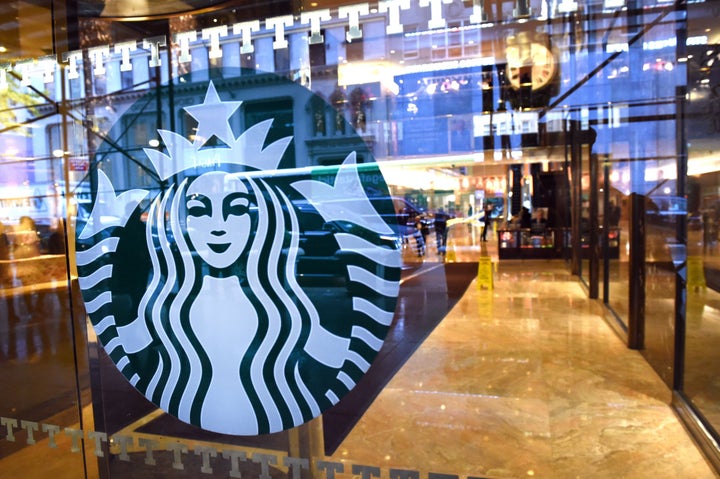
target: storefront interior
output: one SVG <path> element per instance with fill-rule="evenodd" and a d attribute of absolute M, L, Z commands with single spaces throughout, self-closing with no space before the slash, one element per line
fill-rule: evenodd
<path fill-rule="evenodd" d="M 543 273 L 560 298 L 569 278 L 577 280 L 583 297 L 572 296 L 570 309 L 581 300 L 599 308 L 577 328 L 588 328 L 597 315 L 624 351 L 640 353 L 638 382 L 651 375 L 669 394 L 662 402 L 675 412 L 712 469 L 720 472 L 720 394 L 715 345 L 720 334 L 720 236 L 719 83 L 720 2 L 606 1 L 597 2 L 483 1 L 280 2 L 186 1 L 152 3 L 92 0 L 10 1 L 0 10 L 0 161 L 0 381 L 11 391 L 0 400 L 0 462 L 40 473 L 54 470 L 33 454 L 33 433 L 85 453 L 67 456 L 49 445 L 47 461 L 83 477 L 154 477 L 177 468 L 177 456 L 163 455 L 160 463 L 125 461 L 122 435 L 199 440 L 218 455 L 224 446 L 241 447 L 259 456 L 281 450 L 296 458 L 330 457 L 341 463 L 344 441 L 367 430 L 387 434 L 370 412 L 377 397 L 385 406 L 399 381 L 425 381 L 423 367 L 412 362 L 425 341 L 444 333 L 445 318 L 487 317 L 495 324 L 523 298 L 498 281 L 532 282 L 523 315 L 544 291 Z M 227 123 L 232 136 L 273 118 L 266 144 L 292 136 L 272 174 L 278 176 L 308 172 L 320 182 L 337 173 L 352 154 L 366 188 L 387 204 L 401 259 L 397 313 L 374 375 L 322 418 L 268 437 L 218 437 L 179 421 L 140 394 L 123 378 L 91 322 L 81 286 L 77 251 L 84 225 L 91 220 L 102 173 L 121 194 L 142 188 L 155 194 L 167 190 L 172 175 L 158 175 L 146 150 L 167 148 L 169 135 L 202 136 L 202 123 L 184 108 L 208 101 L 211 83 L 223 101 L 239 105 Z M 308 254 L 296 280 L 330 310 L 352 304 L 350 279 L 332 266 L 317 271 L 314 265 L 337 260 L 338 240 L 331 240 L 333 251 Z M 442 464 L 452 476 L 510 477 L 495 457 L 492 469 L 467 459 Z M 426 412 L 403 426 L 407 436 L 437 433 L 432 401 L 414 406 Z M 341 237 L 353 225 L 303 226 L 300 240 L 309 253 L 314 238 Z M 384 458 L 365 451 L 356 459 L 395 470 L 422 458 Z M 458 394 L 465 394 L 456 375 L 461 362 L 442 362 Z M 130 297 L 144 294 L 146 278 L 126 277 Z M 479 369 L 485 353 L 464 343 L 466 361 Z M 143 225 L 152 208 L 139 200 L 133 220 Z M 459 417 L 484 417 L 465 403 L 455 408 Z M 289 474 L 292 464 L 282 464 L 269 475 Z M 320 477 L 315 469 L 298 466 L 304 476 Z M 249 461 L 253 475 L 269 464 Z M 94 431 L 81 444 L 76 430 Z M 523 346 L 533 365 L 539 353 Z M 457 434 L 448 449 L 462 450 Z M 148 451 L 135 443 L 134 458 Z M 536 373 L 512 367 L 507 374 Z M 490 264 L 489 283 L 480 267 Z M 516 458 L 529 476 L 533 468 Z"/>

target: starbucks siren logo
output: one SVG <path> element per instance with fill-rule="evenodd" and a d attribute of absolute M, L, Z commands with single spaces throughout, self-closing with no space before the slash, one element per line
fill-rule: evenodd
<path fill-rule="evenodd" d="M 262 121 L 235 138 L 229 119 L 242 102 L 222 101 L 211 81 L 203 103 L 184 109 L 199 122 L 193 142 L 172 131 L 158 130 L 166 150 L 147 148 L 143 151 L 166 186 L 159 192 L 135 188 L 118 194 L 109 176 L 98 168 L 92 209 L 77 238 L 77 259 L 83 296 L 92 324 L 106 352 L 129 382 L 155 405 L 184 421 L 211 431 L 240 435 L 264 434 L 291 428 L 320 415 L 356 385 L 381 347 L 393 316 L 399 285 L 400 251 L 374 239 L 396 235 L 366 194 L 356 163 L 356 152 L 351 152 L 333 174 L 335 182 L 322 182 L 294 171 L 282 176 L 278 167 L 292 137 L 264 145 L 273 120 Z M 360 286 L 345 300 L 346 310 L 326 307 L 297 281 L 297 263 L 303 256 L 298 198 L 313 207 L 326 223 L 343 222 L 353 228 L 332 231 L 340 251 L 357 260 L 344 265 L 347 277 Z"/>

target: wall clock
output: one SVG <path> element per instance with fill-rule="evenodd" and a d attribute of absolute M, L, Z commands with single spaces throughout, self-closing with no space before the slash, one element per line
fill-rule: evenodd
<path fill-rule="evenodd" d="M 508 46 L 506 53 L 507 60 L 508 78 L 512 88 L 518 89 L 522 86 L 530 86 L 532 90 L 539 90 L 549 85 L 557 74 L 558 68 L 555 58 L 551 50 L 548 46 L 535 42 L 531 42 L 527 48 L 529 55 L 525 58 L 521 58 L 520 53 L 523 47 L 517 46 Z"/>
<path fill-rule="evenodd" d="M 532 38 L 527 32 L 522 32 L 516 36 L 512 36 L 507 39 L 506 52 L 506 80 L 508 88 L 508 98 L 514 108 L 534 108 L 547 106 L 551 96 L 556 95 L 559 87 L 559 63 L 547 37 L 543 35 L 536 35 Z"/>

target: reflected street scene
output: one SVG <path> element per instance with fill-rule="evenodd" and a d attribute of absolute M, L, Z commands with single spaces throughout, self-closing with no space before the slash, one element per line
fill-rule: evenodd
<path fill-rule="evenodd" d="M 720 2 L 644 0 L 380 0 L 376 2 L 33 0 L 0 4 L 0 321 L 0 477 L 91 479 L 189 477 L 327 479 L 498 479 L 528 477 L 712 478 L 720 471 L 720 385 L 716 346 L 720 332 L 720 135 Z"/>

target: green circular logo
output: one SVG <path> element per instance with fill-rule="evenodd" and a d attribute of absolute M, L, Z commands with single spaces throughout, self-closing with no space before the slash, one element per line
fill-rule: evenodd
<path fill-rule="evenodd" d="M 140 118 L 148 118 L 168 91 L 161 87 L 134 102 L 97 152 L 88 179 L 92 200 L 78 211 L 77 260 L 85 307 L 103 348 L 129 382 L 156 406 L 184 421 L 208 430 L 237 435 L 265 434 L 295 427 L 317 416 L 340 400 L 362 378 L 382 345 L 393 317 L 399 286 L 401 255 L 393 205 L 379 169 L 362 141 L 352 141 L 336 166 L 312 166 L 307 159 L 297 160 L 297 132 L 309 132 L 318 115 L 293 107 L 291 135 L 281 136 L 289 127 L 272 116 L 278 109 L 263 112 L 258 97 L 290 99 L 290 105 L 324 105 L 322 100 L 300 85 L 266 74 L 254 77 L 265 86 L 255 87 L 241 76 L 196 84 L 175 83 L 174 102 L 184 105 L 180 132 L 146 120 L 146 134 L 156 145 L 133 148 L 128 126 Z M 327 135 L 318 142 L 337 154 L 337 142 Z M 345 133 L 342 139 L 361 140 L 357 135 Z M 253 110 L 242 108 L 252 98 Z"/>

